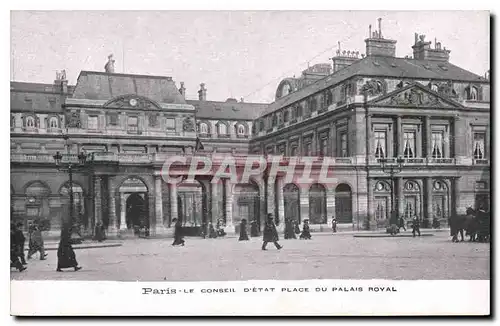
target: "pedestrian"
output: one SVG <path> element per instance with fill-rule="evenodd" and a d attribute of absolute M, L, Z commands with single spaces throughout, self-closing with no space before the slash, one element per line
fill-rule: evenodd
<path fill-rule="evenodd" d="M 251 232 L 251 237 L 256 237 L 260 236 L 260 231 L 256 220 L 252 220 L 251 223 L 251 229 L 250 234 Z"/>
<path fill-rule="evenodd" d="M 94 240 L 101 242 L 105 240 L 105 232 L 103 224 L 100 220 L 99 222 L 96 223 L 94 235 Z"/>
<path fill-rule="evenodd" d="M 12 222 L 11 224 L 11 228 L 10 233 L 11 237 L 10 250 L 10 267 L 14 267 L 20 272 L 24 271 L 26 268 L 21 262 L 19 259 L 18 246 L 16 242 L 16 235 L 15 226 Z"/>
<path fill-rule="evenodd" d="M 285 221 L 284 239 L 296 239 L 293 222 L 290 218 L 286 218 Z"/>
<path fill-rule="evenodd" d="M 310 240 L 311 238 L 309 223 L 309 220 L 307 219 L 305 219 L 303 225 L 302 232 L 300 235 L 300 239 Z"/>
<path fill-rule="evenodd" d="M 40 225 L 37 221 L 35 221 L 32 226 L 31 231 L 29 235 L 29 248 L 28 252 L 27 259 L 31 259 L 31 256 L 37 252 L 40 252 L 40 260 L 45 260 L 47 255 L 44 250 L 44 243 Z"/>
<path fill-rule="evenodd" d="M 297 235 L 301 233 L 300 229 L 299 222 L 298 220 L 294 220 L 294 231 L 296 235 Z"/>
<path fill-rule="evenodd" d="M 333 233 L 336 233 L 337 231 L 337 222 L 335 216 L 333 216 L 332 219 L 332 229 Z"/>
<path fill-rule="evenodd" d="M 181 221 L 175 218 L 171 221 L 175 223 L 174 240 L 174 241 L 172 244 L 172 246 L 180 245 L 184 246 L 185 245 L 185 241 L 183 238 L 182 232 L 182 228 Z"/>
<path fill-rule="evenodd" d="M 201 234 L 200 234 L 203 239 L 206 239 L 207 231 L 207 223 L 204 221 L 203 220 L 201 227 Z"/>
<path fill-rule="evenodd" d="M 420 223 L 419 219 L 415 216 L 413 219 L 412 232 L 414 238 L 416 235 L 417 232 L 419 237 L 420 235 L 421 237 L 420 228 Z"/>
<path fill-rule="evenodd" d="M 240 225 L 240 232 L 239 241 L 245 241 L 249 240 L 249 239 L 246 228 L 247 228 L 247 221 L 246 219 L 242 219 Z"/>
<path fill-rule="evenodd" d="M 213 222 L 209 222 L 209 238 L 217 238 L 217 233 L 212 223 Z"/>
<path fill-rule="evenodd" d="M 25 254 L 24 256 L 25 241 L 26 239 L 23 233 L 22 228 L 23 224 L 19 221 L 15 226 L 14 233 L 15 231 L 15 241 L 16 251 L 20 260 L 21 261 L 22 265 L 26 265 Z"/>
<path fill-rule="evenodd" d="M 279 239 L 278 233 L 276 227 L 274 223 L 273 214 L 269 213 L 265 224 L 263 235 L 263 239 L 262 250 L 266 250 L 266 247 L 269 242 L 273 242 L 275 246 L 278 250 L 282 249 L 282 246 L 278 243 Z"/>
<path fill-rule="evenodd" d="M 401 216 L 399 220 L 399 229 L 403 228 L 404 231 L 406 231 L 406 227 L 405 224 L 406 224 L 403 216 Z"/>
<path fill-rule="evenodd" d="M 62 268 L 63 269 L 70 268 L 74 268 L 74 271 L 77 271 L 83 268 L 79 266 L 77 261 L 75 253 L 72 247 L 71 240 L 70 232 L 65 230 L 62 231 L 61 239 L 59 243 L 57 254 L 58 262 L 56 272 L 63 272 Z"/>

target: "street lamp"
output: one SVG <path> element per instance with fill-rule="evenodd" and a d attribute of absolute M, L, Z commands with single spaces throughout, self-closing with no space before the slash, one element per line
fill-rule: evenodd
<path fill-rule="evenodd" d="M 69 147 L 68 147 L 67 160 L 63 160 L 63 155 L 58 151 L 53 157 L 56 165 L 59 171 L 67 171 L 69 175 L 69 190 L 70 212 L 70 216 L 69 223 L 63 220 L 62 231 L 63 233 L 66 227 L 69 227 L 70 238 L 73 243 L 81 243 L 83 239 L 80 233 L 80 220 L 75 219 L 74 212 L 74 204 L 73 181 L 73 172 L 80 170 L 86 166 L 87 160 L 87 156 L 84 152 L 80 152 L 77 157 L 78 161 L 76 162 L 72 160 L 73 156 L 69 153 Z M 69 138 L 66 133 L 63 137 L 68 145 L 67 142 Z M 69 226 L 64 224 L 68 223 Z"/>
<path fill-rule="evenodd" d="M 380 158 L 379 161 L 381 163 L 382 171 L 390 175 L 391 185 L 390 189 L 391 193 L 391 211 L 390 224 L 398 224 L 399 216 L 398 218 L 398 213 L 395 209 L 394 204 L 395 204 L 394 193 L 394 178 L 395 174 L 400 173 L 403 168 L 404 158 L 398 157 L 395 161 L 395 164 L 391 159 L 391 163 L 387 158 Z"/>

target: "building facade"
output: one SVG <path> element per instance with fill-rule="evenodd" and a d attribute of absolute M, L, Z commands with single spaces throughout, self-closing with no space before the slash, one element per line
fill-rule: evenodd
<path fill-rule="evenodd" d="M 228 231 L 235 231 L 242 218 L 262 224 L 265 213 L 273 213 L 280 221 L 289 218 L 301 221 L 308 218 L 313 226 L 326 225 L 333 215 L 341 224 L 354 229 L 384 227 L 393 209 L 406 219 L 417 216 L 429 225 L 434 218 L 445 224 L 450 215 L 464 213 L 467 207 L 490 207 L 490 76 L 483 78 L 449 63 L 449 51 L 436 42 L 433 47 L 423 36 L 414 35 L 413 58 L 395 57 L 396 41 L 384 38 L 380 27 L 366 39 L 366 55 L 339 49 L 331 64 L 319 64 L 306 69 L 300 78 L 286 78 L 278 84 L 274 103 L 247 103 L 233 99 L 221 102 L 207 100 L 207 88 L 201 83 L 198 101 L 186 100 L 184 83 L 177 87 L 171 77 L 118 74 L 112 69 L 113 61 L 108 62 L 105 72 L 81 71 L 75 86 L 68 84 L 64 73 L 58 75 L 53 84 L 11 82 L 11 210 L 13 219 L 27 220 L 38 219 L 46 220 L 54 232 L 60 228 L 68 195 L 68 174 L 57 169 L 52 155 L 61 151 L 67 161 L 76 161 L 79 153 L 87 153 L 88 164 L 73 174 L 74 211 L 87 233 L 91 235 L 95 222 L 102 221 L 110 234 L 132 233 L 135 226 L 146 226 L 155 234 L 170 233 L 173 218 L 180 218 L 186 227 L 198 227 L 204 222 L 222 220 Z M 282 175 L 272 176 L 268 167 L 245 183 L 239 183 L 225 177 L 215 183 L 213 174 L 204 173 L 178 184 L 168 184 L 162 177 L 163 164 L 170 156 L 207 156 L 214 162 L 221 162 L 226 157 L 264 156 L 269 160 L 278 155 L 288 158 L 297 157 L 296 166 L 297 174 L 310 168 L 311 180 L 288 182 Z M 322 182 L 321 167 L 326 159 L 329 163 L 329 183 Z M 400 166 L 391 174 L 387 169 L 395 164 L 400 157 Z"/>

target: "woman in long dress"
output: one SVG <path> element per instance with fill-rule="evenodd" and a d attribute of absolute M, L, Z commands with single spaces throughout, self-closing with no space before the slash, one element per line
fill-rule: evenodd
<path fill-rule="evenodd" d="M 183 238 L 182 232 L 182 228 L 181 221 L 177 219 L 173 218 L 175 219 L 171 220 L 175 223 L 174 240 L 174 241 L 172 244 L 173 246 L 180 245 L 184 246 L 185 245 L 185 241 Z"/>
<path fill-rule="evenodd" d="M 302 232 L 300 236 L 300 239 L 303 239 L 310 240 L 311 238 L 309 223 L 309 220 L 305 219 L 304 222 Z"/>
<path fill-rule="evenodd" d="M 78 262 L 77 262 L 75 253 L 72 247 L 70 239 L 70 234 L 69 230 L 67 231 L 63 231 L 61 237 L 58 248 L 57 257 L 58 257 L 57 272 L 62 272 L 62 269 L 68 268 L 72 268 L 76 271 L 80 270 L 82 267 L 78 266 Z"/>
<path fill-rule="evenodd" d="M 249 239 L 246 228 L 247 228 L 247 221 L 246 219 L 242 219 L 240 225 L 240 232 L 239 241 L 245 241 L 249 240 Z"/>

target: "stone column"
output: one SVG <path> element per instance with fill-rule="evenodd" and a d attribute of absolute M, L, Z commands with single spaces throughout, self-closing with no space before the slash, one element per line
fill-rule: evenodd
<path fill-rule="evenodd" d="M 109 195 L 108 199 L 109 213 L 109 233 L 114 234 L 117 232 L 117 224 L 116 213 L 115 192 L 113 181 L 114 180 L 113 176 L 109 176 L 108 179 L 108 189 Z"/>
<path fill-rule="evenodd" d="M 432 210 L 432 191 L 433 187 L 432 182 L 432 178 L 428 177 L 424 179 L 425 181 L 425 197 L 426 214 L 425 218 L 427 219 L 429 224 L 427 225 L 431 226 L 433 217 Z"/>
<path fill-rule="evenodd" d="M 460 202 L 460 186 L 459 177 L 455 178 L 453 178 L 451 184 L 452 188 L 450 192 L 451 198 L 451 214 L 452 216 L 457 215 L 455 214 L 465 213 L 465 211 L 461 211 Z"/>
<path fill-rule="evenodd" d="M 396 177 L 397 181 L 396 186 L 397 186 L 396 190 L 396 195 L 397 201 L 396 199 L 397 205 L 398 217 L 399 217 L 403 216 L 404 210 L 404 179 L 401 177 Z"/>
<path fill-rule="evenodd" d="M 211 209 L 210 207 L 211 221 L 212 223 L 216 223 L 218 218 L 220 217 L 220 213 L 219 202 L 220 199 L 219 194 L 219 184 L 217 183 L 210 183 L 210 199 Z"/>
<path fill-rule="evenodd" d="M 301 222 L 305 219 L 309 219 L 309 187 L 306 185 L 301 185 L 299 190 L 300 216 Z"/>
<path fill-rule="evenodd" d="M 230 229 L 229 232 L 234 232 L 233 223 L 233 189 L 234 185 L 232 184 L 230 179 L 224 179 L 225 187 L 225 208 L 226 224 L 226 228 Z"/>
<path fill-rule="evenodd" d="M 177 191 L 177 185 L 173 183 L 171 183 L 170 185 L 169 183 L 170 200 L 170 204 L 171 220 L 179 218 L 178 213 Z"/>
<path fill-rule="evenodd" d="M 94 179 L 94 195 L 95 223 L 96 225 L 98 222 L 102 222 L 102 200 L 101 195 L 102 197 L 101 176 L 96 175 Z"/>
<path fill-rule="evenodd" d="M 327 191 L 326 196 L 327 217 L 326 221 L 329 226 L 331 226 L 331 220 L 334 215 L 335 217 L 335 189 L 333 185 L 332 185 L 325 191 Z"/>
<path fill-rule="evenodd" d="M 126 199 L 125 194 L 121 192 L 120 195 L 120 225 L 119 227 L 120 231 L 124 231 L 127 230 L 126 217 Z"/>
<path fill-rule="evenodd" d="M 277 178 L 276 193 L 276 200 L 278 207 L 277 212 L 278 210 L 278 215 L 280 223 L 280 225 L 283 224 L 284 226 L 284 221 L 285 217 L 284 214 L 285 210 L 284 205 L 284 194 L 283 190 L 284 184 L 284 177 L 279 177 Z"/>
<path fill-rule="evenodd" d="M 369 160 L 370 156 L 374 155 L 375 148 L 371 148 L 373 142 L 372 141 L 372 131 L 371 133 L 372 125 L 372 118 L 370 114 L 366 116 L 366 136 L 365 143 L 362 145 L 365 145 L 366 149 L 367 152 L 365 153 L 367 161 L 366 164 L 369 164 Z M 386 157 L 387 155 L 387 149 L 385 150 L 386 152 Z M 361 146 L 361 145 L 362 144 L 358 145 Z M 359 142 L 359 137 L 358 140 Z"/>
<path fill-rule="evenodd" d="M 403 138 L 402 120 L 401 116 L 397 116 L 396 122 L 397 132 L 397 140 L 396 142 L 397 146 L 397 150 L 396 155 L 397 157 L 402 156 L 403 156 L 404 150 L 404 146 L 403 142 L 404 136 Z"/>
<path fill-rule="evenodd" d="M 273 217 L 275 217 L 275 207 L 276 209 L 275 202 L 275 178 L 269 177 L 268 176 L 266 183 L 266 191 L 267 209 L 267 213 L 269 214 L 273 214 Z M 267 215 L 266 218 L 267 220 Z"/>
<path fill-rule="evenodd" d="M 426 151 L 425 155 L 427 158 L 431 158 L 432 156 L 432 137 L 430 120 L 430 116 L 426 116 L 424 117 L 425 131 L 425 139 L 424 143 L 426 144 Z"/>
<path fill-rule="evenodd" d="M 367 188 L 368 186 L 367 197 L 367 217 L 369 228 L 370 229 L 376 229 L 377 225 L 375 219 L 374 220 L 373 203 L 374 195 L 373 193 L 375 184 L 375 180 L 373 179 L 368 179 Z"/>
<path fill-rule="evenodd" d="M 155 213 L 156 223 L 155 228 L 156 234 L 160 234 L 164 232 L 163 213 L 162 187 L 162 179 L 160 175 L 155 175 Z"/>

